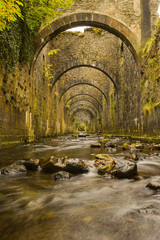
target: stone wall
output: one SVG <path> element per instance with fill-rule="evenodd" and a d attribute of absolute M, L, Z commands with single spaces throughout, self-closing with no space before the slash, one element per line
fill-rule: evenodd
<path fill-rule="evenodd" d="M 160 135 L 160 21 L 159 21 L 154 37 L 148 42 L 142 52 L 142 68 L 141 72 L 142 76 L 141 80 L 142 100 L 142 104 L 143 112 L 142 116 L 143 128 L 143 132 L 150 136 L 159 135 Z"/>

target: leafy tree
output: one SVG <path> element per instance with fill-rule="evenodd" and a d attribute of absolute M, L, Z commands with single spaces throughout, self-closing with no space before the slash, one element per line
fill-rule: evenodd
<path fill-rule="evenodd" d="M 17 18 L 19 18 L 23 19 L 26 23 L 29 29 L 33 30 L 37 30 L 43 22 L 44 25 L 48 24 L 50 20 L 57 16 L 57 15 L 62 13 L 62 10 L 70 6 L 74 2 L 71 0 L 0 0 L 0 31 L 4 30 L 9 22 L 13 22 L 17 20 Z"/>
<path fill-rule="evenodd" d="M 48 25 L 49 27 L 49 22 L 58 15 L 62 13 L 64 9 L 69 7 L 73 4 L 73 0 L 0 0 L 0 59 L 3 59 L 7 70 L 10 68 L 14 68 L 16 62 L 24 63 L 28 62 L 31 63 L 33 59 L 33 40 L 37 33 L 41 25 Z M 55 53 L 56 49 L 49 53 L 51 54 Z"/>
<path fill-rule="evenodd" d="M 23 4 L 22 1 L 14 0 L 0 0 L 0 31 L 5 30 L 3 29 L 7 28 L 7 23 L 12 22 L 17 20 L 17 17 L 22 18 L 23 18 L 22 16 L 20 7 L 24 5 Z"/>

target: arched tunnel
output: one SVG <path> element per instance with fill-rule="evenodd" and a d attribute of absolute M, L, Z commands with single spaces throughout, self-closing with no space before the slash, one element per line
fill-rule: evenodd
<path fill-rule="evenodd" d="M 86 28 L 83 32 L 63 31 L 70 26 L 63 29 L 59 28 L 55 34 L 51 34 L 50 38 L 47 38 L 46 42 L 38 54 L 34 64 L 33 77 L 33 89 L 34 95 L 33 99 L 34 105 L 34 123 L 36 135 L 54 132 L 58 134 L 62 134 L 77 131 L 81 128 L 86 129 L 91 132 L 128 133 L 134 132 L 141 127 L 140 121 L 141 111 L 139 106 L 140 98 L 140 83 L 139 64 L 137 59 L 136 51 L 131 42 L 125 37 L 126 31 L 117 34 L 117 30 L 113 31 L 98 24 L 99 28 L 91 27 Z M 93 21 L 90 25 L 97 26 Z M 76 22 L 76 26 L 83 24 Z"/>

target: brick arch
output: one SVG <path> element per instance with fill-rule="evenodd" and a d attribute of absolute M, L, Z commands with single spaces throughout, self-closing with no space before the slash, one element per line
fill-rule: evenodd
<path fill-rule="evenodd" d="M 76 83 L 72 85 L 71 85 L 66 89 L 64 91 L 60 96 L 59 101 L 60 101 L 65 93 L 70 89 L 75 86 L 82 85 L 88 85 L 93 87 L 100 91 L 103 96 L 104 96 L 107 102 L 107 98 L 104 92 L 98 87 L 88 82 L 78 82 L 80 83 Z"/>
<path fill-rule="evenodd" d="M 68 72 L 69 71 L 77 68 L 86 67 L 92 68 L 100 71 L 108 77 L 112 82 L 113 83 L 116 90 L 118 93 L 118 90 L 116 84 L 114 80 L 114 77 L 112 71 L 107 68 L 106 64 L 104 64 L 100 62 L 94 61 L 91 59 L 81 59 L 81 61 L 72 61 L 62 66 L 62 68 L 58 70 L 54 76 L 53 85 L 52 83 L 52 88 L 62 75 Z"/>
<path fill-rule="evenodd" d="M 71 96 L 65 103 L 66 106 L 67 102 L 68 102 L 73 99 L 79 96 L 87 96 L 95 100 L 97 103 L 101 108 L 102 110 L 102 105 L 97 98 L 89 94 L 84 94 L 80 93 L 82 94 L 77 94 L 73 96 Z"/>
<path fill-rule="evenodd" d="M 86 99 L 82 100 L 81 98 L 80 100 L 78 100 L 74 102 L 71 104 L 70 105 L 70 110 L 72 110 L 72 106 L 78 103 L 80 105 L 84 103 L 85 102 L 90 103 L 96 108 L 100 115 L 99 109 L 94 103 Z"/>
<path fill-rule="evenodd" d="M 139 48 L 140 44 L 136 36 L 126 25 L 110 16 L 99 13 L 95 13 L 88 11 L 84 11 L 86 12 L 76 12 L 65 16 L 63 15 L 59 17 L 50 24 L 50 28 L 44 27 L 38 34 L 35 39 L 34 43 L 35 47 L 35 51 L 34 62 L 35 62 L 39 54 L 45 45 L 51 40 L 59 34 L 64 31 L 73 27 L 82 26 L 91 26 L 103 29 L 113 34 L 118 37 L 125 43 L 132 53 L 137 63 L 138 59 L 137 52 Z"/>

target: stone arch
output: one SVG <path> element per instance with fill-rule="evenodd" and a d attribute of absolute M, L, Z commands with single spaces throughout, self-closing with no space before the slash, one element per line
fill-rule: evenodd
<path fill-rule="evenodd" d="M 80 107 L 72 109 L 71 113 L 72 115 L 79 111 L 85 111 L 89 113 L 91 113 L 89 114 L 93 117 L 91 118 L 94 118 L 96 117 L 96 113 L 95 110 L 94 110 L 90 108 L 85 108 Z"/>
<path fill-rule="evenodd" d="M 112 82 L 113 83 L 116 90 L 118 93 L 118 90 L 116 84 L 114 80 L 114 76 L 112 76 L 112 72 L 108 70 L 106 64 L 104 64 L 100 62 L 94 61 L 91 59 L 82 59 L 81 62 L 73 61 L 62 66 L 62 68 L 58 70 L 54 76 L 53 85 L 52 83 L 52 88 L 62 75 L 73 69 L 83 67 L 87 67 L 95 69 L 100 71 L 108 77 Z"/>
<path fill-rule="evenodd" d="M 77 103 L 79 103 L 79 105 L 81 105 L 83 101 L 84 102 L 91 103 L 97 110 L 99 113 L 100 115 L 99 109 L 94 103 L 86 99 L 82 100 L 81 98 L 80 100 L 78 100 L 74 102 L 70 105 L 70 110 L 72 110 L 72 106 Z"/>
<path fill-rule="evenodd" d="M 81 105 L 77 105 L 75 106 L 71 109 L 70 110 L 71 114 L 72 112 L 75 108 L 76 108 L 80 106 L 83 107 L 84 107 L 88 109 L 92 109 L 93 113 L 94 111 L 96 116 L 98 112 L 98 115 L 100 115 L 99 111 L 94 109 L 94 108 L 87 104 L 83 104 L 82 106 Z"/>
<path fill-rule="evenodd" d="M 75 86 L 82 85 L 88 85 L 93 87 L 100 91 L 103 96 L 104 96 L 107 102 L 107 98 L 104 92 L 98 87 L 90 83 L 86 82 L 79 82 L 81 83 L 76 83 L 70 86 L 66 89 L 65 90 L 60 96 L 59 101 L 60 101 L 65 93 L 70 89 Z"/>
<path fill-rule="evenodd" d="M 103 29 L 113 34 L 119 38 L 125 43 L 132 53 L 137 63 L 138 61 L 137 51 L 139 47 L 139 45 L 140 45 L 136 36 L 126 25 L 110 16 L 99 13 L 95 13 L 88 11 L 84 11 L 86 12 L 77 12 L 64 16 L 59 17 L 50 24 L 50 28 L 44 27 L 39 33 L 36 37 L 35 42 L 34 40 L 35 47 L 35 51 L 34 62 L 35 62 L 39 54 L 43 48 L 46 44 L 60 33 L 70 28 L 80 26 L 91 26 Z"/>
<path fill-rule="evenodd" d="M 77 94 L 73 96 L 71 96 L 65 103 L 66 106 L 67 102 L 68 102 L 76 97 L 81 96 L 88 96 L 96 101 L 97 103 L 101 108 L 102 110 L 102 105 L 97 98 L 89 94 L 84 94 L 80 93 L 82 94 Z"/>

